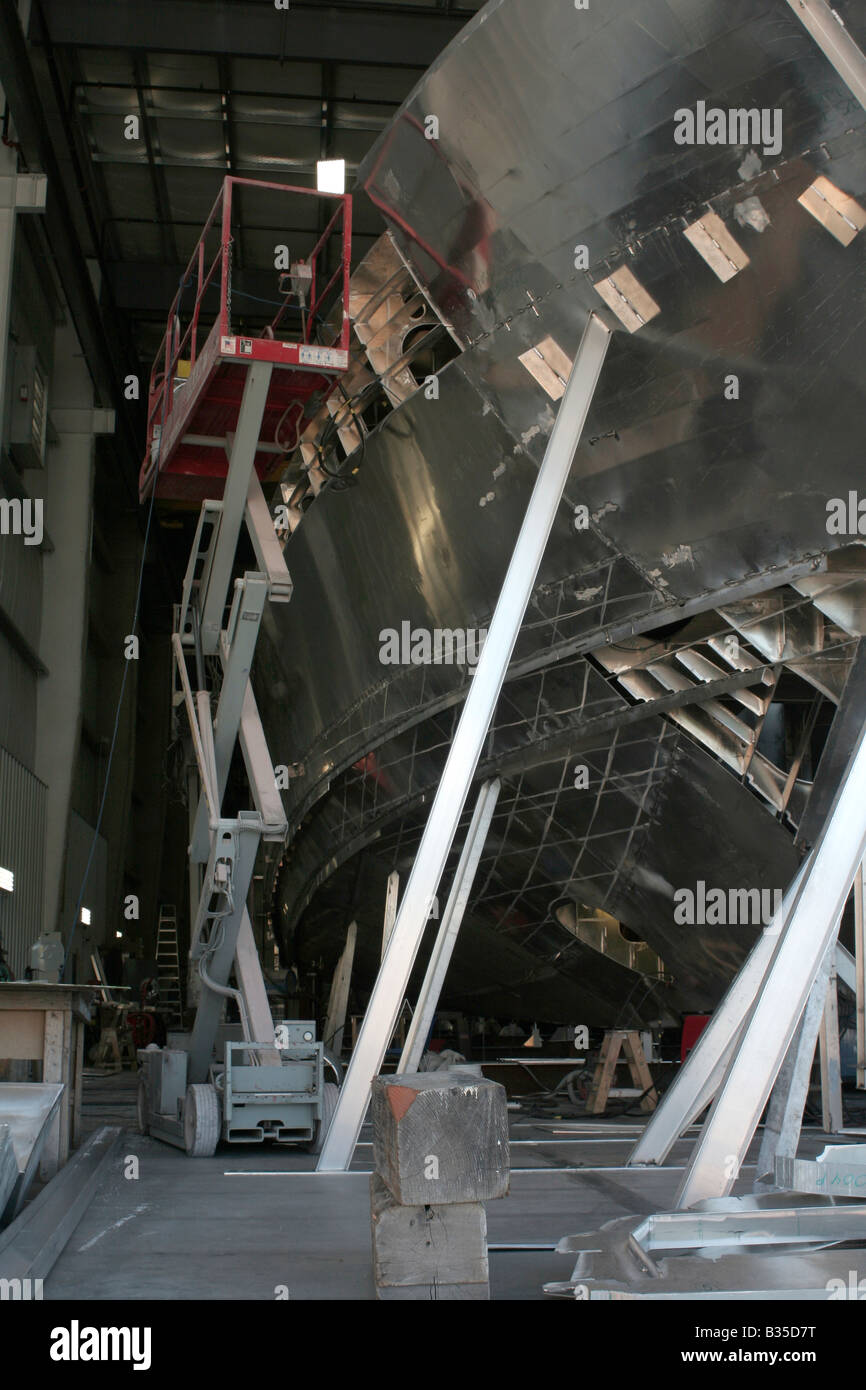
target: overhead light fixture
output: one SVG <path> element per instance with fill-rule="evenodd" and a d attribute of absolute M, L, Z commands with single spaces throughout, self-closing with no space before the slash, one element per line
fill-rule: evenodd
<path fill-rule="evenodd" d="M 322 160 L 317 162 L 317 189 L 321 192 L 335 194 L 343 194 L 345 190 L 345 160 L 341 159 L 334 160 Z"/>
<path fill-rule="evenodd" d="M 116 938 L 121 939 L 123 935 L 122 931 L 118 930 L 116 930 L 115 934 Z"/>
<path fill-rule="evenodd" d="M 81 912 L 80 920 L 83 925 L 91 925 L 91 913 L 90 909 L 86 907 L 82 907 Z"/>
<path fill-rule="evenodd" d="M 14 891 L 14 873 L 10 869 L 0 867 L 0 889 L 6 890 L 10 893 Z"/>

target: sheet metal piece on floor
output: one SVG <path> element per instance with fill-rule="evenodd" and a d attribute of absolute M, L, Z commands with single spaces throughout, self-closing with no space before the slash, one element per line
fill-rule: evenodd
<path fill-rule="evenodd" d="M 776 1158 L 775 1177 L 777 1186 L 799 1193 L 813 1193 L 828 1196 L 862 1198 L 866 1195 L 866 1145 L 830 1145 L 814 1160 L 782 1157 Z"/>
<path fill-rule="evenodd" d="M 119 1143 L 122 1131 L 117 1127 L 104 1126 L 91 1135 L 59 1172 L 0 1235 L 0 1277 L 7 1279 L 44 1278 L 48 1276 L 105 1177 Z"/>
<path fill-rule="evenodd" d="M 745 1241 L 759 1243 L 760 1230 L 742 1235 L 743 1215 L 760 1219 L 761 1212 L 743 1207 L 738 1216 L 731 1208 L 722 1224 L 704 1231 L 701 1219 L 714 1214 L 698 1211 L 666 1213 L 637 1224 L 633 1218 L 618 1218 L 586 1236 L 567 1238 L 558 1247 L 559 1252 L 578 1251 L 578 1259 L 570 1280 L 544 1284 L 544 1293 L 581 1300 L 687 1299 L 720 1300 L 814 1301 L 856 1297 L 866 1266 L 866 1250 L 799 1249 L 792 1244 L 779 1251 L 763 1249 L 756 1252 L 742 1248 Z M 849 1238 L 846 1218 L 852 1210 L 851 1206 L 835 1207 L 827 1201 L 816 1200 L 800 1212 L 805 1227 L 800 1236 L 801 1243 L 814 1233 L 815 1220 L 836 1225 L 836 1231 L 825 1229 L 820 1238 L 841 1241 Z M 667 1250 L 663 1236 L 654 1244 L 645 1231 L 651 1222 L 674 1217 L 683 1228 L 676 1238 L 671 1236 Z M 783 1210 L 778 1194 L 774 1194 L 781 1214 L 798 1219 Z M 682 1254 L 672 1253 L 680 1234 Z"/>
<path fill-rule="evenodd" d="M 52 1120 L 59 1105 L 64 1089 L 64 1083 L 4 1082 L 0 1087 L 0 1125 L 8 1125 L 17 1167 L 17 1181 L 5 1204 L 0 1200 L 0 1220 L 11 1221 L 21 1208 L 23 1201 L 36 1173 Z"/>
<path fill-rule="evenodd" d="M 0 1124 L 0 1225 L 2 1225 L 3 1214 L 19 1176 L 19 1172 L 14 1149 L 12 1143 L 10 1126 L 6 1124 Z"/>

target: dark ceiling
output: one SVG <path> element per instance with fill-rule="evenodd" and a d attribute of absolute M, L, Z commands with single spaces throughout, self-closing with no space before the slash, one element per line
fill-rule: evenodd
<path fill-rule="evenodd" d="M 357 166 L 426 68 L 481 5 L 477 3 L 375 3 L 302 4 L 278 10 L 272 0 L 155 0 L 145 5 L 119 0 L 42 0 L 34 8 L 29 31 L 42 90 L 51 86 L 55 149 L 82 198 L 78 234 L 84 254 L 98 260 L 116 308 L 128 320 L 143 361 L 155 351 L 173 295 L 225 173 L 315 187 L 315 163 L 321 158 L 345 158 L 350 189 Z M 317 237 L 315 207 L 295 227 L 277 229 L 242 208 L 235 265 L 250 274 L 272 267 L 276 230 L 296 239 L 300 255 Z M 354 208 L 354 261 L 362 256 L 382 230 L 382 220 L 363 194 Z M 128 116 L 138 117 L 138 138 L 128 138 Z"/>
<path fill-rule="evenodd" d="M 139 375 L 143 393 L 174 293 L 226 173 L 314 188 L 319 158 L 345 158 L 349 190 L 358 164 L 427 68 L 481 7 L 480 0 L 377 0 L 341 0 L 327 4 L 291 0 L 288 10 L 265 0 L 32 0 L 26 33 L 22 32 L 16 0 L 0 0 L 0 81 L 14 127 L 23 168 L 44 170 L 48 178 L 48 205 L 43 219 L 23 219 L 46 272 L 61 283 L 101 401 L 117 411 L 117 432 L 99 446 L 111 460 L 97 475 L 97 510 L 138 508 L 137 477 L 144 451 L 144 402 L 127 401 L 123 383 L 130 373 Z M 270 225 L 255 197 L 246 190 L 236 207 L 239 222 L 233 251 L 238 287 L 246 291 L 237 325 L 255 324 L 257 300 L 274 296 L 274 242 L 288 240 L 293 255 L 306 256 L 324 222 L 313 198 L 291 227 Z M 157 527 L 145 578 L 144 627 L 165 629 L 183 568 L 182 548 Z M 353 264 L 358 262 L 385 226 L 364 193 L 354 197 Z M 139 118 L 134 138 L 128 138 L 130 115 Z"/>

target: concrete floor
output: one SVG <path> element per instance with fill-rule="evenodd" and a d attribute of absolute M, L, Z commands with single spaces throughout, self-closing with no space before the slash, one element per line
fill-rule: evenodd
<path fill-rule="evenodd" d="M 180 1151 L 137 1134 L 134 1116 L 135 1077 L 126 1075 L 89 1079 L 85 1094 L 84 1129 L 108 1123 L 125 1125 L 120 1162 L 91 1204 L 45 1284 L 46 1299 L 199 1299 L 272 1300 L 283 1285 L 292 1299 L 372 1300 L 369 1188 L 372 1149 L 366 1126 L 348 1174 L 315 1175 L 312 1155 L 264 1146 L 222 1147 L 214 1158 L 190 1160 Z M 641 1120 L 531 1120 L 512 1112 L 512 1189 L 507 1197 L 487 1204 L 492 1299 L 541 1301 L 543 1283 L 569 1278 L 575 1257 L 546 1250 L 500 1249 L 496 1246 L 552 1245 L 564 1235 L 595 1229 L 615 1217 L 669 1210 L 693 1140 L 678 1143 L 666 1169 L 637 1171 L 623 1169 Z M 824 1137 L 813 1128 L 804 1132 L 801 1154 L 808 1157 L 823 1148 Z M 750 1191 L 752 1172 L 746 1167 L 737 1191 Z M 131 1156 L 138 1160 L 138 1177 L 125 1177 Z"/>

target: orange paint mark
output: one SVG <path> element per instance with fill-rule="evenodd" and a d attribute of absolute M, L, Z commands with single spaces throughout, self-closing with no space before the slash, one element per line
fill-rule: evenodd
<path fill-rule="evenodd" d="M 418 1093 L 411 1088 L 400 1086 L 390 1086 L 387 1091 L 388 1099 L 393 1115 L 398 1122 L 407 1112 L 417 1098 Z"/>

